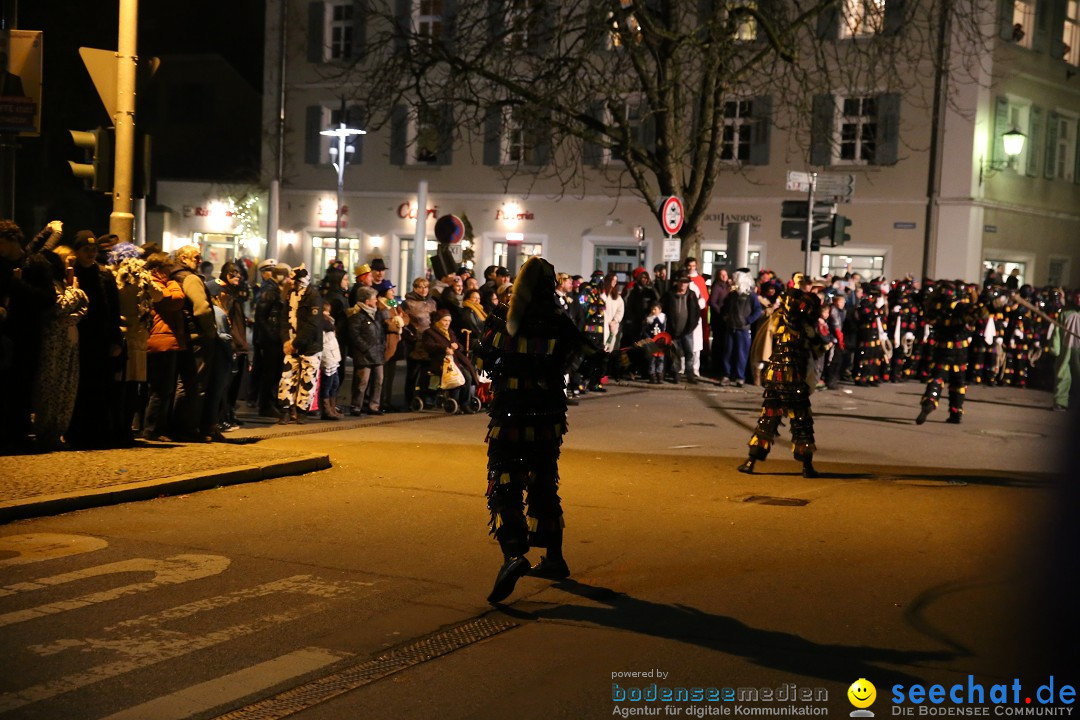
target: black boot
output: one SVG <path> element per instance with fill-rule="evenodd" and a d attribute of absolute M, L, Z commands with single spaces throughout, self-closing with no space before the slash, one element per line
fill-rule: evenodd
<path fill-rule="evenodd" d="M 548 534 L 547 555 L 541 557 L 540 562 L 531 568 L 529 575 L 555 580 L 565 579 L 571 575 L 562 553 L 562 529 L 560 528 Z"/>
<path fill-rule="evenodd" d="M 949 418 L 945 421 L 950 424 L 960 424 L 961 422 L 962 413 L 950 410 Z"/>
<path fill-rule="evenodd" d="M 491 591 L 487 598 L 488 603 L 499 603 L 512 593 L 518 579 L 530 571 L 530 564 L 527 558 L 523 556 L 511 556 L 506 558 L 498 573 Z"/>
<path fill-rule="evenodd" d="M 934 408 L 929 405 L 923 405 L 919 414 L 916 419 L 916 424 L 920 425 L 924 424 L 927 418 L 930 413 Z"/>
<path fill-rule="evenodd" d="M 754 458 L 749 458 L 736 469 L 740 472 L 748 474 L 752 474 L 754 470 L 755 460 Z"/>
<path fill-rule="evenodd" d="M 803 459 L 802 475 L 806 478 L 814 478 L 819 477 L 818 471 L 813 467 L 812 460 L 812 455 L 808 454 Z"/>

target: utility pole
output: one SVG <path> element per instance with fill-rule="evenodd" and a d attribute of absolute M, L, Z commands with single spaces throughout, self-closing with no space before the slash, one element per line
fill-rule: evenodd
<path fill-rule="evenodd" d="M 113 119 L 115 131 L 115 167 L 113 177 L 113 210 L 110 216 L 109 229 L 111 233 L 117 235 L 120 242 L 132 242 L 134 218 L 132 211 L 132 196 L 135 130 L 135 107 L 136 85 L 138 0 L 119 0 L 119 24 L 117 60 L 116 104 Z"/>

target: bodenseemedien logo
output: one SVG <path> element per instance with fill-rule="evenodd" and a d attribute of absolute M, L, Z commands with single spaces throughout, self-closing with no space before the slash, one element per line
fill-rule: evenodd
<path fill-rule="evenodd" d="M 856 709 L 850 713 L 850 717 L 874 717 L 874 713 L 867 709 L 873 704 L 876 699 L 876 688 L 871 682 L 864 678 L 861 678 L 852 683 L 848 689 L 847 694 L 849 701 Z"/>

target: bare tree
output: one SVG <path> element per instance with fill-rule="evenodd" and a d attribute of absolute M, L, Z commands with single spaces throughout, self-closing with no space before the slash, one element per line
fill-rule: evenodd
<path fill-rule="evenodd" d="M 364 107 L 369 128 L 391 124 L 407 105 L 431 116 L 441 142 L 485 147 L 485 161 L 502 169 L 506 183 L 516 176 L 556 178 L 564 193 L 583 193 L 588 183 L 600 182 L 617 197 L 632 190 L 653 209 L 669 194 L 684 198 L 683 253 L 694 253 L 700 248 L 701 226 L 722 171 L 767 162 L 772 127 L 808 130 L 815 120 L 815 97 L 862 87 L 886 88 L 895 96 L 924 97 L 928 108 L 933 105 L 935 76 L 946 63 L 944 22 L 951 36 L 966 36 L 965 51 L 976 55 L 984 45 L 981 0 L 581 0 L 421 0 L 417 16 L 410 0 L 368 0 L 363 52 L 333 80 L 352 90 L 352 101 Z M 808 143 L 795 150 L 803 168 L 814 163 L 814 149 Z M 744 111 L 750 114 L 739 130 L 724 121 L 726 116 Z M 895 143 L 898 128 L 884 128 Z M 755 99 L 740 109 L 739 99 Z"/>

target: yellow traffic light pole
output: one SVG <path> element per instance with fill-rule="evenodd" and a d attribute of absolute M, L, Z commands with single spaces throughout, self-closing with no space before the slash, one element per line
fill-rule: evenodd
<path fill-rule="evenodd" d="M 118 37 L 116 103 L 113 119 L 115 130 L 115 163 L 113 177 L 113 208 L 109 224 L 110 233 L 117 235 L 120 242 L 132 242 L 134 219 L 132 211 L 132 196 L 135 124 L 135 99 L 136 89 L 138 0 L 119 0 L 119 33 Z"/>

